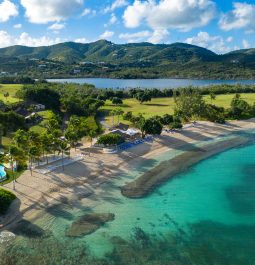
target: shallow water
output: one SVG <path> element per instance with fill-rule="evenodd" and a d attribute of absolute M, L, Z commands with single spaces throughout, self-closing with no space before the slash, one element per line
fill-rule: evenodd
<path fill-rule="evenodd" d="M 149 196 L 145 198 L 136 200 L 123 197 L 118 187 L 131 180 L 148 169 L 180 152 L 168 152 L 148 161 L 133 167 L 132 172 L 122 176 L 117 180 L 114 187 L 105 186 L 100 197 L 86 199 L 74 207 L 63 205 L 49 209 L 36 223 L 36 225 L 24 230 L 8 248 L 8 257 L 22 257 L 14 264 L 29 264 L 39 258 L 49 264 L 66 264 L 59 261 L 65 259 L 74 264 L 78 264 L 76 260 L 77 256 L 84 261 L 79 264 L 84 264 L 91 258 L 88 264 L 164 264 L 197 264 L 254 264 L 255 260 L 254 248 L 255 216 L 255 143 L 246 146 L 232 149 L 203 161 L 166 183 Z M 115 214 L 115 220 L 108 223 L 91 235 L 79 238 L 66 237 L 65 232 L 78 217 L 89 211 L 100 213 L 110 212 Z M 50 256 L 51 251 L 56 263 L 49 263 L 46 258 Z M 28 228 L 29 224 L 24 222 L 24 227 Z M 28 262 L 27 257 L 31 257 Z"/>

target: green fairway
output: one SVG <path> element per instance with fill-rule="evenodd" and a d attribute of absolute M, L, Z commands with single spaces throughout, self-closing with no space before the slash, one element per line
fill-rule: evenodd
<path fill-rule="evenodd" d="M 230 107 L 231 100 L 232 100 L 235 94 L 226 94 L 224 95 L 220 95 L 216 96 L 216 99 L 212 101 L 212 104 L 214 104 L 218 106 L 226 108 Z M 251 106 L 252 105 L 255 103 L 255 93 L 247 93 L 245 94 L 240 94 L 242 99 L 243 99 L 248 102 Z M 205 96 L 206 101 L 207 103 L 211 103 L 210 96 Z"/>
<path fill-rule="evenodd" d="M 20 101 L 20 99 L 16 98 L 16 92 L 22 88 L 24 86 L 20 84 L 0 84 L 0 100 L 7 104 L 15 103 Z M 4 94 L 8 92 L 9 93 L 9 97 L 4 97 Z"/>
<path fill-rule="evenodd" d="M 157 115 L 161 116 L 167 113 L 172 115 L 174 112 L 174 108 L 175 104 L 173 98 L 158 98 L 150 100 L 152 101 L 147 103 L 141 104 L 135 99 L 125 99 L 122 106 L 116 106 L 112 105 L 110 101 L 107 101 L 104 107 L 102 107 L 102 110 L 107 111 L 117 108 L 121 108 L 125 112 L 132 111 L 135 116 L 140 113 L 147 118 Z M 206 103 L 211 103 L 221 107 L 228 108 L 235 94 L 227 94 L 225 95 L 218 95 L 215 100 L 211 101 L 209 96 L 205 96 Z M 255 101 L 255 93 L 248 94 L 241 94 L 241 97 L 249 103 L 249 104 L 253 105 Z M 107 123 L 111 124 L 113 119 L 109 115 L 106 117 Z M 123 121 L 121 116 L 121 121 Z"/>

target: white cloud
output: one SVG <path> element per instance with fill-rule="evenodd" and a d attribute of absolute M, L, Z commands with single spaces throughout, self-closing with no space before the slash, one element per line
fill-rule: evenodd
<path fill-rule="evenodd" d="M 216 10 L 216 6 L 214 2 L 210 0 L 160 0 L 159 3 L 153 0 L 139 1 L 141 0 L 135 0 L 134 4 L 128 6 L 125 11 L 123 16 L 124 22 L 126 27 L 131 28 L 135 28 L 141 25 L 144 21 L 153 29 L 177 29 L 183 31 L 188 31 L 194 28 L 204 26 L 208 24 L 215 16 Z"/>
<path fill-rule="evenodd" d="M 104 24 L 104 27 L 107 27 L 112 25 L 116 23 L 118 20 L 115 14 L 112 13 L 110 19 L 108 23 Z"/>
<path fill-rule="evenodd" d="M 233 2 L 233 10 L 227 13 L 223 14 L 219 22 L 219 25 L 221 29 L 227 31 L 235 29 L 247 28 L 251 28 L 255 29 L 255 5 L 251 4 L 243 3 L 239 2 L 235 2 L 234 4 Z"/>
<path fill-rule="evenodd" d="M 28 0 L 21 0 L 21 3 L 23 7 L 24 7 L 26 11 L 26 15 L 30 22 L 38 24 L 46 24 L 50 22 L 59 22 L 64 20 L 68 18 L 74 14 L 78 9 L 82 7 L 83 3 L 83 0 Z"/>
<path fill-rule="evenodd" d="M 12 45 L 12 37 L 5 31 L 0 31 L 0 48 L 5 47 Z"/>
<path fill-rule="evenodd" d="M 88 39 L 84 38 L 78 38 L 74 40 L 74 42 L 79 43 L 88 43 L 89 42 Z"/>
<path fill-rule="evenodd" d="M 123 33 L 119 35 L 119 38 L 125 40 L 127 42 L 132 43 L 144 41 L 150 37 L 151 37 L 152 33 L 149 31 L 139 31 L 141 32 L 131 33 Z"/>
<path fill-rule="evenodd" d="M 22 28 L 22 24 L 15 24 L 13 27 L 16 29 L 18 29 Z"/>
<path fill-rule="evenodd" d="M 101 34 L 99 38 L 102 39 L 108 39 L 112 37 L 113 37 L 114 33 L 113 31 L 106 31 L 102 34 Z"/>
<path fill-rule="evenodd" d="M 127 0 L 115 0 L 112 4 L 111 6 L 107 6 L 104 10 L 104 13 L 112 12 L 116 9 L 126 6 L 129 4 Z"/>
<path fill-rule="evenodd" d="M 233 37 L 231 36 L 229 37 L 225 40 L 229 43 L 233 41 Z"/>
<path fill-rule="evenodd" d="M 250 44 L 247 40 L 243 39 L 242 44 L 244 49 L 249 49 L 251 47 Z"/>
<path fill-rule="evenodd" d="M 148 40 L 149 42 L 154 43 L 158 43 L 165 39 L 167 36 L 168 38 L 169 33 L 168 30 L 164 29 L 157 29 L 155 30 L 154 30 L 151 36 Z"/>
<path fill-rule="evenodd" d="M 57 23 L 56 23 L 52 24 L 52 25 L 47 28 L 54 31 L 58 31 L 65 28 L 65 24 Z"/>
<path fill-rule="evenodd" d="M 0 3 L 0 22 L 4 22 L 8 21 L 11 17 L 14 17 L 18 15 L 18 8 L 15 4 L 8 0 L 5 0 Z"/>
<path fill-rule="evenodd" d="M 111 14 L 111 17 L 109 23 L 111 25 L 115 24 L 117 21 L 117 16 L 116 18 L 115 14 Z"/>
<path fill-rule="evenodd" d="M 91 9 L 87 8 L 86 7 L 82 13 L 82 16 L 86 16 L 90 14 L 92 11 Z"/>
<path fill-rule="evenodd" d="M 5 47 L 13 45 L 22 45 L 35 47 L 38 46 L 45 46 L 52 45 L 58 43 L 62 41 L 60 38 L 50 38 L 46 36 L 38 37 L 39 38 L 33 37 L 31 37 L 28 33 L 24 32 L 20 35 L 21 36 L 15 37 L 11 36 L 8 32 L 4 31 L 0 31 L 0 48 Z"/>
<path fill-rule="evenodd" d="M 227 38 L 225 41 L 221 36 L 212 36 L 210 35 L 206 32 L 200 32 L 196 35 L 198 36 L 191 37 L 185 40 L 186 43 L 195 45 L 206 48 L 215 52 L 221 54 L 229 52 L 234 49 L 239 47 L 228 47 L 230 46 L 226 43 L 229 43 L 231 39 Z"/>
<path fill-rule="evenodd" d="M 126 41 L 126 42 L 131 43 L 140 42 L 145 41 L 153 43 L 157 43 L 161 42 L 164 38 L 168 36 L 169 34 L 167 30 L 158 30 L 152 31 L 144 30 L 146 31 L 142 31 L 134 33 L 123 33 L 119 35 L 119 38 Z"/>

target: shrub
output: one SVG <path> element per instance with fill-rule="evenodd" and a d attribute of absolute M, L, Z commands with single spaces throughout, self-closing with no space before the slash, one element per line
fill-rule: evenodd
<path fill-rule="evenodd" d="M 171 122 L 170 128 L 173 129 L 182 129 L 183 126 L 181 122 L 177 122 L 175 120 L 172 124 Z"/>
<path fill-rule="evenodd" d="M 133 115 L 131 111 L 128 111 L 130 112 L 126 112 L 123 116 L 123 119 L 129 121 L 131 121 L 133 117 Z"/>
<path fill-rule="evenodd" d="M 120 144 L 124 142 L 124 138 L 120 135 L 118 134 L 114 134 L 110 133 L 110 134 L 103 135 L 99 137 L 98 142 L 98 144 L 106 145 L 110 146 L 112 145 L 116 145 Z"/>
<path fill-rule="evenodd" d="M 12 193 L 8 191 L 1 189 L 0 190 L 0 214 L 5 214 L 13 200 L 15 200 L 16 196 Z"/>
<path fill-rule="evenodd" d="M 121 98 L 115 97 L 112 99 L 112 104 L 116 105 L 120 105 L 124 103 L 123 102 Z"/>

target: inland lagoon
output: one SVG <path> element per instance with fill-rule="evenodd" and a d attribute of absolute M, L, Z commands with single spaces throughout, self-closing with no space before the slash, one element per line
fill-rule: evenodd
<path fill-rule="evenodd" d="M 19 265 L 28 264 L 59 264 L 142 265 L 172 265 L 204 265 L 215 264 L 228 265 L 254 264 L 255 256 L 254 250 L 255 244 L 254 236 L 255 230 L 255 151 L 254 132 L 231 136 L 224 136 L 225 140 L 238 141 L 243 140 L 237 146 L 204 159 L 166 181 L 145 196 L 134 199 L 123 196 L 120 188 L 133 181 L 139 176 L 189 150 L 168 151 L 160 154 L 153 158 L 132 165 L 129 171 L 116 178 L 111 184 L 107 183 L 103 185 L 102 193 L 70 204 L 68 200 L 64 200 L 46 209 L 39 217 L 29 220 L 23 220 L 10 229 L 11 234 L 10 239 L 2 240 L 0 265 L 15 264 Z M 205 143 L 197 143 L 192 147 L 201 148 L 205 145 L 218 144 L 222 137 L 218 137 Z"/>

